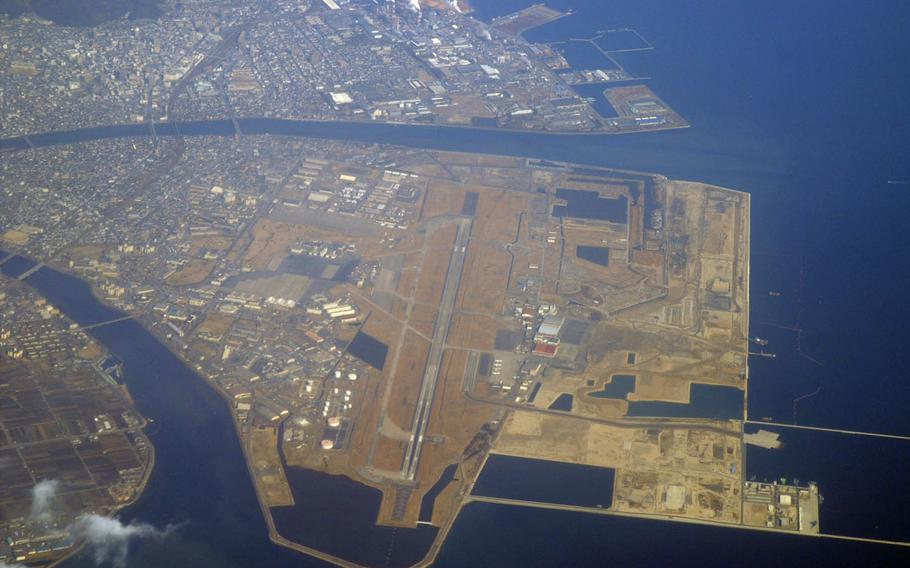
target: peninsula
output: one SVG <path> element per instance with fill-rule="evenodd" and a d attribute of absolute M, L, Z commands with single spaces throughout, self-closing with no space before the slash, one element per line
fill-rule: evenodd
<path fill-rule="evenodd" d="M 818 533 L 818 489 L 746 481 L 743 423 L 748 389 L 749 195 L 737 191 L 653 175 L 541 160 L 264 136 L 206 137 L 175 140 L 123 139 L 8 154 L 3 179 L 29 179 L 46 193 L 13 190 L 3 221 L 3 246 L 91 281 L 97 295 L 146 325 L 221 393 L 229 405 L 272 537 L 276 542 L 341 565 L 413 565 L 431 562 L 463 504 L 474 501 L 537 503 L 596 511 L 810 533 Z M 594 474 L 596 491 L 584 495 L 552 494 L 531 472 L 547 463 Z M 65 176 L 37 164 L 67 161 L 77 151 L 83 166 Z M 80 204 L 50 224 L 47 215 L 62 200 Z M 140 170 L 126 166 L 135 155 L 148 155 Z M 527 476 L 509 474 L 516 459 Z"/>

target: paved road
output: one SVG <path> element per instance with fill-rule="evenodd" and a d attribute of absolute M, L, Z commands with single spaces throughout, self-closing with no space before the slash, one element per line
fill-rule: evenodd
<path fill-rule="evenodd" d="M 433 336 L 433 340 L 428 358 L 415 413 L 410 437 L 402 466 L 402 478 L 412 481 L 416 474 L 420 454 L 433 400 L 448 331 L 451 322 L 466 256 L 466 250 L 472 226 L 471 219 L 459 220 L 453 251 L 451 255 Z"/>

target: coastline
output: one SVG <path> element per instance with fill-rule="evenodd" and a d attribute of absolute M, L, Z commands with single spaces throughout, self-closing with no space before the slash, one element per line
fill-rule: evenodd
<path fill-rule="evenodd" d="M 150 320 L 140 314 L 133 313 L 133 319 L 180 361 L 185 368 L 198 377 L 217 393 L 230 414 L 234 432 L 240 444 L 245 466 L 255 491 L 257 501 L 266 524 L 270 541 L 276 544 L 340 566 L 356 567 L 361 565 L 287 539 L 278 532 L 269 506 L 254 472 L 249 449 L 241 431 L 241 425 L 237 422 L 231 398 L 217 383 L 194 368 L 177 347 L 161 335 L 154 326 L 148 325 Z M 453 509 L 435 537 L 426 555 L 414 566 L 428 566 L 434 562 L 465 505 L 480 500 L 470 495 L 476 478 L 468 480 L 462 477 L 461 485 L 453 496 Z M 595 420 L 624 428 L 640 428 L 647 425 L 660 427 L 688 429 L 701 426 L 728 436 L 741 436 L 741 430 L 734 432 L 720 422 L 714 421 L 707 423 L 702 419 L 658 419 Z M 107 306 L 106 302 L 99 297 L 96 289 L 92 284 L 55 262 L 50 262 L 49 267 L 74 277 L 86 284 L 92 295 L 100 304 Z M 520 405 L 479 400 L 514 410 L 527 408 Z M 655 174 L 605 168 L 616 172 L 654 176 L 664 180 L 668 178 Z M 727 191 L 746 193 L 697 182 L 690 182 Z M 563 412 L 538 409 L 542 412 L 566 416 Z M 491 452 L 487 452 L 484 457 L 484 465 Z M 478 470 L 478 476 L 483 467 L 483 463 Z M 459 152 L 467 155 L 472 152 Z"/>
<path fill-rule="evenodd" d="M 155 469 L 156 463 L 156 448 L 146 433 L 146 429 L 152 422 L 143 414 L 139 410 L 126 384 L 122 384 L 115 387 L 128 403 L 130 409 L 139 417 L 140 421 L 134 432 L 143 440 L 148 450 L 147 459 L 140 482 L 136 487 L 132 498 L 125 502 L 113 506 L 110 510 L 103 513 L 107 517 L 115 517 L 120 513 L 141 501 L 144 496 L 149 481 Z M 76 543 L 59 557 L 52 560 L 45 566 L 49 568 L 55 568 L 82 552 L 87 545 L 87 541 L 83 540 Z M 62 270 L 56 265 L 49 263 L 45 263 L 41 268 L 47 267 L 71 275 L 87 285 L 93 296 L 98 302 L 110 307 L 98 297 L 95 290 L 77 275 Z M 26 278 L 22 282 L 41 297 L 50 303 L 54 303 L 36 288 L 28 283 Z M 91 339 L 103 347 L 105 355 L 111 355 L 112 351 L 98 339 Z M 14 250 L 5 250 L 11 256 L 21 256 L 30 260 L 34 260 Z M 69 315 L 61 314 L 72 323 L 76 323 Z M 14 248 L 5 244 L 6 249 Z"/>

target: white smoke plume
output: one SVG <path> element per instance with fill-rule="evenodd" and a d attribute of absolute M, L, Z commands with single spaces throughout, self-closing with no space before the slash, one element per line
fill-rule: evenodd
<path fill-rule="evenodd" d="M 32 500 L 30 514 L 30 519 L 37 521 L 46 521 L 50 519 L 53 501 L 60 487 L 60 482 L 55 479 L 41 480 L 32 489 Z"/>
<path fill-rule="evenodd" d="M 76 541 L 85 541 L 92 552 L 97 566 L 108 563 L 115 568 L 125 568 L 130 542 L 133 538 L 145 538 L 162 539 L 173 533 L 179 527 L 169 524 L 163 531 L 147 523 L 132 522 L 125 524 L 118 519 L 94 514 L 82 514 L 67 528 Z M 30 513 L 30 521 L 50 521 L 53 506 L 53 502 L 61 486 L 60 482 L 54 478 L 37 483 L 32 490 L 32 501 Z M 8 563 L 0 559 L 0 568 L 26 568 L 21 565 Z"/>
<path fill-rule="evenodd" d="M 92 550 L 96 565 L 100 566 L 107 562 L 116 568 L 125 568 L 130 542 L 133 538 L 143 538 L 162 539 L 173 533 L 178 527 L 169 524 L 164 530 L 160 530 L 150 524 L 134 522 L 125 525 L 117 518 L 106 517 L 94 514 L 79 515 L 70 530 L 77 540 L 85 540 Z"/>

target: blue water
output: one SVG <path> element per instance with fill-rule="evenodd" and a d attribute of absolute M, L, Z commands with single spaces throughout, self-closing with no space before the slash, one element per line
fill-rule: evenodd
<path fill-rule="evenodd" d="M 548 407 L 549 410 L 556 410 L 568 412 L 572 410 L 574 400 L 574 396 L 568 393 L 561 393 Z"/>
<path fill-rule="evenodd" d="M 553 215 L 557 217 L 570 217 L 601 220 L 619 223 L 627 223 L 628 200 L 623 194 L 616 198 L 601 197 L 596 191 L 565 189 L 559 188 L 556 193 L 557 198 L 566 200 L 567 205 L 554 207 Z"/>
<path fill-rule="evenodd" d="M 880 439 L 761 426 L 762 429 L 778 432 L 784 444 L 783 449 L 773 450 L 750 447 L 747 456 L 749 474 L 757 478 L 771 480 L 784 476 L 790 480 L 819 481 L 824 500 L 821 510 L 820 525 L 823 531 L 835 534 L 848 534 L 881 539 L 906 540 L 910 530 L 910 514 L 907 510 L 907 499 L 900 494 L 900 489 L 906 485 L 908 443 L 891 439 Z M 758 427 L 750 426 L 747 431 L 754 431 Z"/>
<path fill-rule="evenodd" d="M 436 499 L 449 485 L 455 477 L 457 467 L 455 463 L 446 467 L 441 476 L 426 494 L 422 497 L 419 519 L 427 522 L 431 521 Z"/>
<path fill-rule="evenodd" d="M 10 277 L 17 278 L 24 273 L 36 265 L 34 261 L 20 256 L 14 255 L 8 258 L 5 257 L 10 253 L 0 251 L 0 258 L 6 258 L 5 262 L 0 267 L 0 272 Z"/>
<path fill-rule="evenodd" d="M 568 41 L 563 43 L 554 44 L 554 48 L 558 50 L 565 58 L 568 63 L 575 69 L 583 70 L 606 69 L 604 70 L 616 69 L 616 65 L 595 46 L 591 42 L 583 41 Z"/>
<path fill-rule="evenodd" d="M 635 389 L 636 377 L 633 375 L 613 375 L 609 383 L 605 384 L 601 390 L 590 393 L 589 396 L 597 398 L 607 398 L 625 400 L 628 394 Z"/>
<path fill-rule="evenodd" d="M 736 566 L 876 567 L 906 566 L 907 555 L 892 547 L 872 547 L 851 542 L 814 539 L 790 535 L 752 532 L 738 529 L 596 515 L 575 514 L 562 511 L 528 510 L 516 507 L 473 503 L 464 509 L 436 563 L 436 568 L 569 567 L 665 567 L 728 568 Z"/>
<path fill-rule="evenodd" d="M 130 392 L 140 412 L 154 421 L 146 431 L 156 450 L 155 468 L 145 492 L 136 504 L 123 512 L 124 522 L 136 519 L 163 527 L 168 524 L 182 525 L 175 536 L 164 540 L 148 540 L 137 542 L 129 561 L 129 568 L 215 566 L 227 568 L 261 566 L 321 566 L 325 564 L 269 544 L 267 531 L 225 402 L 170 351 L 133 319 L 90 329 L 89 333 L 124 362 L 124 375 Z M 89 325 L 121 317 L 123 313 L 102 305 L 93 297 L 87 285 L 75 278 L 43 267 L 25 280 L 79 325 Z M 93 556 L 86 552 L 67 562 L 65 566 L 96 567 Z"/>
<path fill-rule="evenodd" d="M 609 266 L 609 247 L 585 245 L 577 245 L 576 250 L 576 256 L 580 259 L 586 260 L 603 266 Z"/>
<path fill-rule="evenodd" d="M 659 401 L 629 401 L 627 416 L 635 417 L 706 418 L 720 420 L 743 420 L 744 392 L 738 388 L 726 386 L 699 384 L 690 385 L 690 399 L 688 403 L 678 403 Z M 635 375 L 614 375 L 609 383 L 587 395 L 591 397 L 627 400 L 627 395 L 635 390 L 636 380 Z M 572 395 L 563 394 L 548 408 L 562 410 L 571 410 L 571 404 L 566 408 L 555 406 L 562 400 L 571 400 Z"/>
<path fill-rule="evenodd" d="M 591 507 L 607 507 L 611 506 L 615 470 L 611 469 L 580 464 L 546 461 L 499 454 L 489 456 L 472 490 L 474 495 L 538 502 Z"/>
<path fill-rule="evenodd" d="M 720 420 L 741 420 L 743 416 L 744 400 L 744 392 L 738 388 L 718 385 L 690 384 L 690 401 L 686 403 L 678 403 L 658 401 L 630 401 L 627 416 L 644 417 L 650 416 L 655 417 L 700 418 L 708 418 Z"/>
<path fill-rule="evenodd" d="M 242 121 L 244 132 L 274 132 L 531 156 L 613 166 L 734 187 L 752 193 L 752 334 L 766 338 L 777 359 L 750 359 L 749 416 L 794 420 L 793 399 L 818 391 L 797 404 L 796 419 L 799 423 L 910 434 L 908 365 L 901 355 L 910 341 L 910 307 L 905 290 L 910 278 L 910 246 L 904 229 L 910 210 L 910 190 L 887 180 L 910 180 L 910 124 L 906 110 L 910 62 L 905 33 L 910 27 L 910 5 L 896 0 L 869 3 L 808 1 L 796 3 L 705 0 L 625 0 L 606 3 L 593 0 L 553 0 L 550 5 L 575 8 L 576 15 L 528 33 L 532 40 L 590 36 L 599 29 L 635 27 L 657 48 L 651 52 L 617 55 L 631 73 L 653 77 L 647 84 L 694 126 L 687 130 L 617 137 L 559 136 L 391 126 Z M 829 566 L 885 566 L 906 564 L 908 554 L 896 548 L 723 529 L 472 504 L 458 522 L 440 557 L 439 566 L 586 566 L 603 564 L 728 566 L 732 562 L 764 566 L 786 557 Z M 815 436 L 804 442 L 786 430 L 787 449 L 768 457 L 749 449 L 746 471 L 760 477 L 797 476 L 818 481 L 826 498 L 821 526 L 865 533 L 869 530 L 910 538 L 905 524 L 910 503 L 903 489 L 909 446 L 877 444 L 838 436 Z M 265 540 L 250 489 L 230 487 L 216 500 L 227 519 L 243 519 L 234 533 L 223 525 L 195 529 L 185 547 L 166 557 L 172 566 L 206 565 L 190 561 L 199 550 L 236 558 L 234 565 L 281 565 L 264 558 L 274 554 L 306 565 L 306 559 L 277 552 Z M 203 474 L 170 465 L 153 478 L 149 497 L 129 514 L 145 519 L 211 519 L 194 508 L 206 506 L 188 488 L 208 481 Z M 504 13 L 527 4 L 516 0 L 474 1 L 483 14 Z M 181 125 L 181 134 L 231 133 L 231 123 Z M 236 447 L 229 432 L 216 435 L 224 447 Z M 121 136 L 144 131 L 144 127 L 119 129 Z M 59 141 L 62 137 L 32 137 L 36 143 Z M 178 449 L 172 464 L 193 455 Z M 855 513 L 865 502 L 874 511 Z M 87 134 L 66 135 L 74 141 Z"/>
<path fill-rule="evenodd" d="M 608 52 L 622 50 L 650 48 L 650 46 L 647 42 L 633 32 L 629 31 L 612 31 L 596 38 L 594 41 L 601 49 Z"/>
<path fill-rule="evenodd" d="M 362 332 L 358 332 L 353 339 L 348 347 L 348 352 L 362 360 L 373 367 L 381 371 L 384 367 L 388 350 L 388 346 L 380 341 L 369 335 Z"/>

